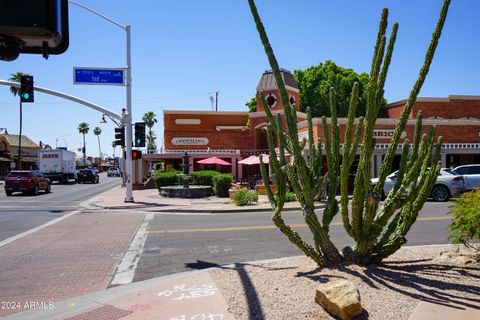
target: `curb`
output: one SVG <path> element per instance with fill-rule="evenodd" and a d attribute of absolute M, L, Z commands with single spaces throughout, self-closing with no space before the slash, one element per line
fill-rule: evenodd
<path fill-rule="evenodd" d="M 274 210 L 270 207 L 266 208 L 260 208 L 238 209 L 187 209 L 175 208 L 167 209 L 151 210 L 154 212 L 167 212 L 188 213 L 213 213 L 211 214 L 220 213 L 241 213 L 264 212 L 271 212 Z M 300 207 L 291 207 L 289 208 L 285 208 L 281 211 L 298 211 L 303 209 Z M 323 209 L 327 205 L 323 204 L 321 205 L 315 206 L 315 209 Z"/>
<path fill-rule="evenodd" d="M 116 207 L 103 206 L 99 204 L 93 203 L 88 203 L 86 204 L 82 203 L 81 206 L 87 209 L 119 210 L 140 209 L 151 209 L 147 212 L 157 212 L 161 213 L 165 212 L 174 213 L 208 213 L 212 214 L 223 213 L 242 213 L 265 212 L 271 212 L 274 210 L 270 207 L 241 209 L 202 209 L 184 208 L 180 208 L 177 206 L 162 206 L 162 209 L 154 209 L 160 207 L 155 205 L 123 206 L 114 206 Z M 303 209 L 300 207 L 290 207 L 288 208 L 283 208 L 282 212 L 289 211 L 300 211 Z M 315 206 L 315 209 L 322 209 L 326 207 L 326 204 L 322 204 Z"/>

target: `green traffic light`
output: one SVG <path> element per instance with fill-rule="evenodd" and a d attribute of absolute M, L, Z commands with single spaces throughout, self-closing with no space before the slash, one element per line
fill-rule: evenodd
<path fill-rule="evenodd" d="M 23 96 L 24 99 L 29 99 L 29 94 L 28 93 L 24 93 Z"/>

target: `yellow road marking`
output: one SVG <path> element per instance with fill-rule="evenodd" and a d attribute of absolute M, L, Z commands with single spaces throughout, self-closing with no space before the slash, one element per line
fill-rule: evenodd
<path fill-rule="evenodd" d="M 175 233 L 186 233 L 209 232 L 236 231 L 249 230 L 261 230 L 274 229 L 278 228 L 274 225 L 266 225 L 262 226 L 253 226 L 235 227 L 213 228 L 203 228 L 181 229 L 172 229 L 154 230 L 150 230 L 145 233 L 149 234 Z M 442 217 L 438 217 L 418 218 L 417 221 L 422 221 L 445 220 L 450 220 L 453 218 L 449 216 L 444 216 Z M 305 224 L 290 224 L 289 226 L 293 228 L 305 228 L 308 226 Z M 342 225 L 342 222 L 332 222 L 330 226 Z"/>

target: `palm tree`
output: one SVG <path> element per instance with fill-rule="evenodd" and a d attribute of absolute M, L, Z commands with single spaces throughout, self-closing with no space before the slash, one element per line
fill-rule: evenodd
<path fill-rule="evenodd" d="M 83 163 L 85 167 L 86 165 L 86 150 L 85 135 L 88 134 L 89 130 L 89 125 L 85 122 L 83 122 L 78 125 L 78 128 L 77 128 L 80 134 L 83 134 Z"/>
<path fill-rule="evenodd" d="M 96 135 L 98 140 L 99 154 L 100 159 L 102 156 L 101 149 L 100 138 L 99 138 L 102 131 L 103 130 L 99 127 L 95 127 L 93 130 L 94 135 Z"/>
<path fill-rule="evenodd" d="M 19 137 L 18 150 L 17 169 L 21 171 L 21 147 L 22 125 L 22 103 L 20 95 L 20 89 L 19 87 L 11 86 L 10 89 L 11 93 L 15 96 L 19 96 L 20 97 L 19 102 L 20 118 Z M 20 83 L 22 75 L 23 76 L 27 76 L 29 75 L 21 72 L 18 72 L 14 74 L 10 74 L 9 82 L 10 81 L 16 82 Z"/>
<path fill-rule="evenodd" d="M 152 111 L 151 111 L 144 113 L 143 120 L 149 129 L 149 131 L 147 137 L 147 150 L 155 150 L 156 148 L 155 140 L 156 138 L 153 133 L 152 128 L 153 127 L 156 122 L 157 124 L 156 114 Z"/>

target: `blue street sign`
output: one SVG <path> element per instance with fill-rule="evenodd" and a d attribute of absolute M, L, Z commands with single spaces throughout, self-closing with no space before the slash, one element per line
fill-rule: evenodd
<path fill-rule="evenodd" d="M 74 67 L 73 74 L 73 84 L 89 84 L 112 85 L 125 85 L 125 80 L 124 69 L 118 68 L 88 68 Z"/>

